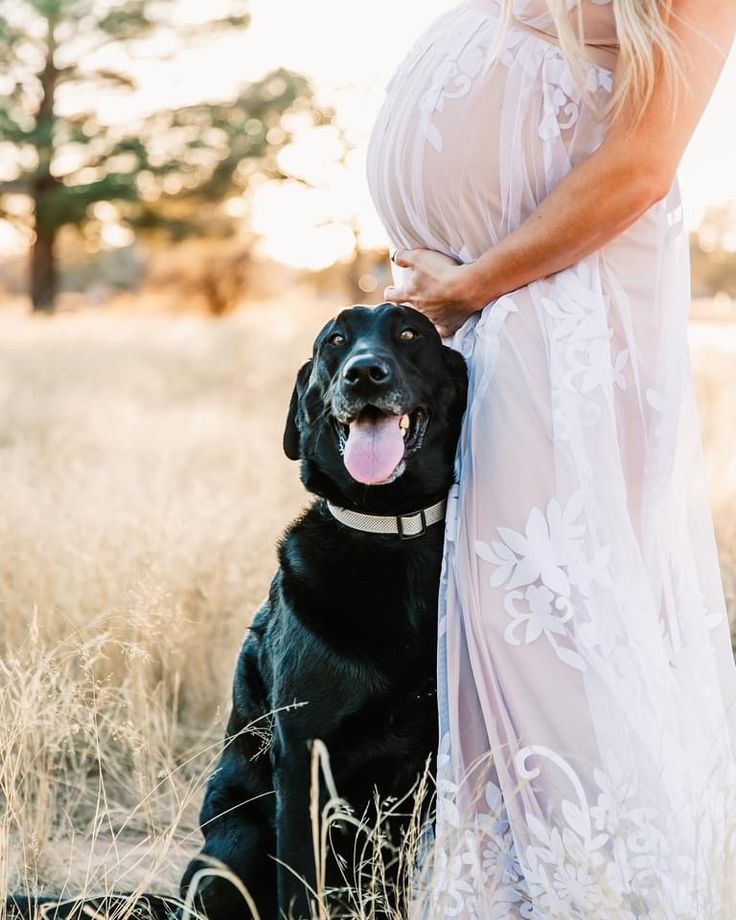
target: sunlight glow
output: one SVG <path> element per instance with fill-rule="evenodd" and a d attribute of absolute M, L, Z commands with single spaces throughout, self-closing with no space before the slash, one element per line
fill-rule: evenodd
<path fill-rule="evenodd" d="M 328 217 L 329 205 L 319 190 L 307 188 L 301 185 L 284 185 L 267 184 L 258 189 L 255 195 L 253 229 L 264 237 L 258 250 L 268 257 L 295 267 L 316 270 L 326 268 L 338 259 L 350 255 L 354 247 L 354 238 L 348 227 L 333 221 Z"/>
<path fill-rule="evenodd" d="M 25 251 L 27 243 L 23 237 L 10 222 L 0 219 L 0 252 L 7 257 L 11 257 L 20 255 Z"/>

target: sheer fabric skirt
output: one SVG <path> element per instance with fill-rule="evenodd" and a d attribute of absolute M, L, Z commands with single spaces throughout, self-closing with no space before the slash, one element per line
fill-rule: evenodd
<path fill-rule="evenodd" d="M 712 918 L 733 916 L 736 905 L 736 676 L 716 550 L 687 339 L 690 293 L 688 248 L 677 187 L 624 235 L 574 267 L 492 302 L 446 342 L 467 357 L 471 394 L 456 458 L 457 484 L 450 495 L 439 609 L 438 679 L 440 728 L 436 830 L 424 849 L 417 872 L 413 918 Z M 607 125 L 599 110 L 611 89 L 611 70 L 591 63 L 587 68 L 588 94 L 583 96 L 557 46 L 512 25 L 498 44 L 499 24 L 491 4 L 476 0 L 449 10 L 420 38 L 389 84 L 369 145 L 368 176 L 373 198 L 396 247 L 436 249 L 467 263 L 519 225 L 575 164 L 601 144 Z"/>

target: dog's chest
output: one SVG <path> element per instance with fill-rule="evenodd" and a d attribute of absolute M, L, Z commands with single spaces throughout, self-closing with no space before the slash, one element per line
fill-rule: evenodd
<path fill-rule="evenodd" d="M 282 580 L 282 589 L 286 602 L 303 624 L 330 646 L 347 654 L 381 660 L 402 659 L 435 654 L 436 613 L 441 557 L 439 547 L 428 545 L 395 549 L 356 540 L 314 552 L 311 547 L 299 559 L 299 570 L 285 565 Z"/>

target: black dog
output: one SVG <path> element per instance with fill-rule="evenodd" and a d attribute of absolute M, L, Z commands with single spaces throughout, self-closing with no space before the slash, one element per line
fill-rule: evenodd
<path fill-rule="evenodd" d="M 438 741 L 435 690 L 437 600 L 443 538 L 442 507 L 453 480 L 454 455 L 467 395 L 467 375 L 463 357 L 443 344 L 432 323 L 408 306 L 386 305 L 345 309 L 318 334 L 311 359 L 299 371 L 283 436 L 286 455 L 301 462 L 301 479 L 318 500 L 289 528 L 279 546 L 280 567 L 239 655 L 224 753 L 208 787 L 200 817 L 205 846 L 188 868 L 181 885 L 184 895 L 198 870 L 207 868 L 207 855 L 227 865 L 246 885 L 263 919 L 311 916 L 309 889 L 316 880 L 309 811 L 311 741 L 319 738 L 327 747 L 337 790 L 359 817 L 370 814 L 374 795 L 404 797 L 432 758 Z M 248 914 L 242 897 L 227 879 L 202 876 L 197 891 L 197 905 L 212 920 L 234 920 Z M 345 884 L 336 858 L 329 863 L 327 885 Z M 353 842 L 349 833 L 338 847 L 350 867 Z M 263 728 L 266 715 L 273 712 L 270 740 L 247 727 Z"/>

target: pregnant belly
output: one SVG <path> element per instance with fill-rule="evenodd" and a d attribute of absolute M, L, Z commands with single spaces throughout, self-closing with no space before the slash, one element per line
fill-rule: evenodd
<path fill-rule="evenodd" d="M 391 80 L 368 142 L 367 179 L 375 206 L 395 247 L 435 249 L 463 262 L 471 261 L 522 223 L 577 159 L 588 154 L 601 140 L 600 123 L 584 111 L 559 48 L 513 27 L 504 33 L 498 61 L 492 67 L 487 64 L 489 48 L 496 46 L 499 26 L 495 17 L 467 2 L 443 15 L 419 40 Z"/>
<path fill-rule="evenodd" d="M 492 21 L 472 9 L 448 13 L 418 43 L 390 82 L 384 103 L 375 122 L 368 147 L 368 182 L 377 210 L 395 245 L 408 248 L 431 248 L 464 260 L 475 245 L 490 245 L 498 211 L 498 163 L 489 134 L 498 118 L 498 99 L 478 91 L 486 50 L 492 35 Z"/>

